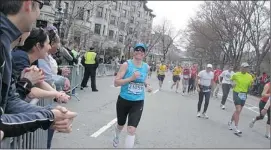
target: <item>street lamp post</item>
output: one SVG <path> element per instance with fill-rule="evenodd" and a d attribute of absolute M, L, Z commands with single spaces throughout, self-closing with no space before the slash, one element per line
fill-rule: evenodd
<path fill-rule="evenodd" d="M 61 23 L 63 19 L 64 15 L 64 13 L 62 7 L 60 6 L 55 13 L 55 17 L 56 15 L 54 26 L 56 26 L 57 30 L 58 28 L 58 32 L 61 36 L 61 30 L 60 32 L 61 27 Z"/>

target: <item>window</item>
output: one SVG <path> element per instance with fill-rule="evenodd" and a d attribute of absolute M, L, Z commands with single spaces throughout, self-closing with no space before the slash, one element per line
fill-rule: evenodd
<path fill-rule="evenodd" d="M 59 8 L 61 5 L 61 1 L 59 1 L 57 0 L 55 4 L 55 8 Z"/>
<path fill-rule="evenodd" d="M 114 10 L 118 10 L 118 3 L 117 2 L 113 2 L 113 6 Z"/>
<path fill-rule="evenodd" d="M 123 8 L 121 15 L 123 17 L 127 17 L 127 10 L 124 10 Z"/>
<path fill-rule="evenodd" d="M 86 21 L 88 21 L 89 23 L 90 19 L 90 10 L 87 10 L 87 17 Z"/>
<path fill-rule="evenodd" d="M 129 29 L 129 34 L 132 34 L 133 32 L 133 28 L 131 26 Z"/>
<path fill-rule="evenodd" d="M 50 6 L 51 4 L 50 5 L 50 0 L 44 0 L 44 5 L 46 5 Z"/>
<path fill-rule="evenodd" d="M 47 21 L 41 20 L 37 20 L 36 23 L 36 27 L 39 27 L 37 28 L 41 27 L 42 28 L 46 28 L 48 23 Z"/>
<path fill-rule="evenodd" d="M 82 20 L 84 19 L 84 8 L 80 7 L 78 7 L 78 14 L 77 19 Z"/>
<path fill-rule="evenodd" d="M 110 24 L 115 25 L 116 23 L 116 16 L 112 15 L 111 14 L 110 20 Z"/>
<path fill-rule="evenodd" d="M 94 34 L 95 32 L 95 34 L 99 34 L 100 36 L 101 28 L 101 24 L 95 24 Z"/>
<path fill-rule="evenodd" d="M 69 18 L 68 17 L 69 3 L 67 2 L 65 2 L 64 15 L 65 18 Z"/>
<path fill-rule="evenodd" d="M 114 37 L 114 31 L 113 30 L 109 30 L 109 35 L 108 35 L 110 39 L 113 39 Z"/>
<path fill-rule="evenodd" d="M 134 23 L 134 18 L 135 17 L 131 16 L 130 21 L 130 23 Z"/>
<path fill-rule="evenodd" d="M 137 17 L 140 17 L 140 11 L 137 12 Z"/>
<path fill-rule="evenodd" d="M 97 8 L 97 12 L 96 16 L 98 17 L 102 17 L 103 15 L 103 7 L 99 7 Z"/>
<path fill-rule="evenodd" d="M 104 24 L 103 27 L 103 35 L 105 35 L 106 26 Z"/>
<path fill-rule="evenodd" d="M 123 22 L 121 22 L 120 27 L 121 30 L 124 30 L 125 28 L 125 23 Z"/>
<path fill-rule="evenodd" d="M 123 43 L 123 35 L 119 35 L 119 42 Z"/>
<path fill-rule="evenodd" d="M 134 5 L 132 8 L 132 12 L 135 12 L 136 9 Z"/>

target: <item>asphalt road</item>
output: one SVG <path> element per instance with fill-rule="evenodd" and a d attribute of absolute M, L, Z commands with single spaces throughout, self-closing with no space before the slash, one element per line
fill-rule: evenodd
<path fill-rule="evenodd" d="M 183 96 L 179 93 L 175 93 L 174 90 L 170 90 L 171 80 L 170 72 L 165 80 L 162 92 L 158 90 L 158 82 L 154 75 L 150 80 L 153 88 L 153 93 L 147 93 L 142 118 L 138 128 L 136 137 L 135 148 L 209 148 L 254 149 L 270 149 L 270 139 L 264 138 L 266 119 L 262 121 L 257 122 L 252 130 L 248 125 L 252 118 L 256 116 L 258 111 L 257 107 L 258 99 L 250 96 L 247 102 L 249 103 L 243 111 L 240 120 L 239 127 L 243 134 L 241 138 L 233 134 L 233 131 L 228 130 L 227 123 L 231 116 L 234 110 L 234 106 L 231 100 L 231 93 L 226 105 L 226 111 L 219 108 L 221 96 L 217 99 L 213 97 L 210 101 L 209 108 L 207 112 L 209 119 L 197 118 L 196 111 L 198 98 L 197 94 Z M 53 140 L 52 148 L 112 148 L 113 127 L 116 120 L 115 104 L 120 89 L 113 86 L 113 81 L 114 77 L 97 78 L 97 83 L 99 92 L 95 93 L 91 92 L 91 89 L 85 89 L 84 91 L 78 90 L 78 96 L 81 101 L 74 99 L 64 106 L 79 113 L 73 124 L 73 132 L 69 134 L 56 133 Z M 127 131 L 123 130 L 120 143 L 119 148 L 123 148 L 126 132 Z"/>

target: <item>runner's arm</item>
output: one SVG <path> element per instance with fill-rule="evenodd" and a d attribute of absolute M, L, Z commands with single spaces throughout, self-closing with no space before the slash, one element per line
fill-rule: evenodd
<path fill-rule="evenodd" d="M 261 97 L 270 97 L 270 92 L 268 95 L 267 93 L 269 89 L 269 85 L 267 83 L 264 87 L 263 91 L 261 95 L 263 96 Z"/>
<path fill-rule="evenodd" d="M 270 99 L 269 99 L 264 107 L 264 109 L 268 110 L 268 109 L 270 106 Z"/>
<path fill-rule="evenodd" d="M 145 85 L 145 87 L 151 86 L 150 85 L 148 81 L 148 78 L 146 78 L 144 83 Z M 150 71 L 150 66 L 148 66 L 148 68 L 147 75 Z"/>
<path fill-rule="evenodd" d="M 114 86 L 116 87 L 121 86 L 127 83 L 132 81 L 131 77 L 129 78 L 123 79 L 124 76 L 126 72 L 128 67 L 128 63 L 126 62 L 124 63 L 120 66 L 120 68 L 115 78 L 114 82 Z"/>

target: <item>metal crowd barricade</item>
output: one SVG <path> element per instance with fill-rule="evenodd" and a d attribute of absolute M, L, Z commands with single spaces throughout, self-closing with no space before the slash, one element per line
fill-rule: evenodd
<path fill-rule="evenodd" d="M 48 130 L 39 129 L 34 132 L 30 132 L 20 136 L 16 137 L 8 138 L 4 138 L 0 143 L 0 149 L 45 149 L 47 148 L 47 144 Z M 47 106 L 52 104 L 53 102 L 53 100 L 46 99 L 42 99 L 38 100 L 39 99 L 34 99 L 30 101 L 31 104 L 41 106 Z"/>
<path fill-rule="evenodd" d="M 99 64 L 99 67 L 97 68 L 96 75 L 97 77 L 108 76 L 114 76 L 117 71 L 118 71 L 119 67 L 119 65 L 105 64 Z"/>
<path fill-rule="evenodd" d="M 77 96 L 76 89 L 79 85 L 80 87 L 81 82 L 83 78 L 84 72 L 84 67 L 81 65 L 75 65 L 73 66 L 59 66 L 59 68 L 63 68 L 65 67 L 69 68 L 71 72 L 67 77 L 70 81 L 71 87 L 70 92 L 71 90 L 71 96 L 75 97 L 79 102 L 80 100 Z"/>

